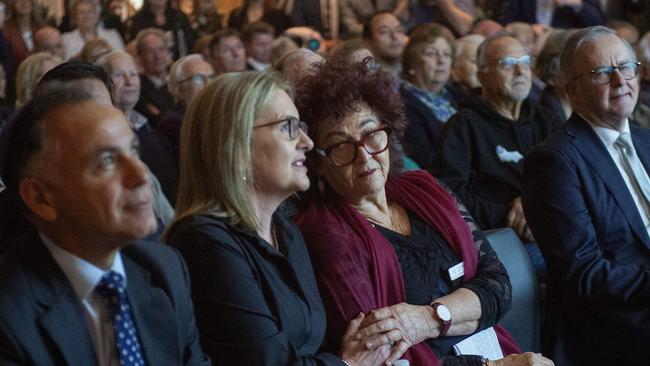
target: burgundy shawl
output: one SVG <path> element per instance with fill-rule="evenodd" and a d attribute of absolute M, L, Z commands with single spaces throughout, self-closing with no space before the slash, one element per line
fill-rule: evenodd
<path fill-rule="evenodd" d="M 338 345 L 348 322 L 361 312 L 367 313 L 375 309 L 406 301 L 403 279 L 398 260 L 391 245 L 380 232 L 376 229 L 354 208 L 333 193 L 318 202 L 313 202 L 308 209 L 296 217 L 296 221 L 305 237 L 328 316 L 328 343 Z M 478 254 L 469 228 L 460 214 L 454 198 L 430 175 L 423 171 L 405 172 L 397 178 L 389 178 L 386 185 L 386 198 L 413 212 L 436 230 L 464 262 L 464 282 L 474 278 L 478 262 Z M 412 365 L 440 365 L 436 356 L 426 343 L 422 342 L 410 348 L 402 358 L 410 360 Z M 497 326 L 496 329 L 504 355 L 519 352 L 517 345 L 506 331 Z"/>

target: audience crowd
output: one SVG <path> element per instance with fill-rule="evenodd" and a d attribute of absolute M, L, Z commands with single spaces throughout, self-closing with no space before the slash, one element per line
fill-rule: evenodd
<path fill-rule="evenodd" d="M 650 3 L 636 0 L 245 0 L 225 15 L 218 0 L 145 0 L 137 10 L 129 0 L 70 0 L 62 17 L 35 0 L 0 0 L 0 357 L 0 365 L 226 365 L 451 366 L 646 365 L 645 348 L 650 340 Z M 522 264 L 532 266 L 543 305 L 535 315 L 541 321 L 541 336 L 530 349 L 522 349 L 502 321 L 515 304 L 510 275 L 487 231 L 511 229 L 523 250 Z"/>

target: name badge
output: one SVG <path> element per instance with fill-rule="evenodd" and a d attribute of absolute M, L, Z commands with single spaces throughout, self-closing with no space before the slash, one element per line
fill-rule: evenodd
<path fill-rule="evenodd" d="M 451 281 L 453 281 L 463 276 L 464 274 L 464 262 L 460 262 L 452 267 L 448 270 Z"/>

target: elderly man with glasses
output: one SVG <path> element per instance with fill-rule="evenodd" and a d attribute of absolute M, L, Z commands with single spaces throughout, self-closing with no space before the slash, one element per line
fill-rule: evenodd
<path fill-rule="evenodd" d="M 124 113 L 131 127 L 139 139 L 139 149 L 141 159 L 151 170 L 160 181 L 164 193 L 171 204 L 175 203 L 178 186 L 179 166 L 170 141 L 159 131 L 152 126 L 149 119 L 134 109 L 141 97 L 141 80 L 139 76 L 134 58 L 128 53 L 124 51 L 114 51 L 99 59 L 98 63 L 106 71 L 112 82 L 111 96 L 114 106 Z"/>
<path fill-rule="evenodd" d="M 180 131 L 183 118 L 187 109 L 194 98 L 204 87 L 207 83 L 215 78 L 215 74 L 213 68 L 205 59 L 201 54 L 190 54 L 179 59 L 171 67 L 167 84 L 167 88 L 176 101 L 176 106 L 163 114 L 156 128 L 162 132 L 172 143 L 175 157 L 179 157 L 179 151 Z"/>
<path fill-rule="evenodd" d="M 481 96 L 468 96 L 455 116 L 448 121 L 442 134 L 433 168 L 433 174 L 447 184 L 467 207 L 480 226 L 484 230 L 508 226 L 513 228 L 524 242 L 536 268 L 541 275 L 544 271 L 544 264 L 527 224 L 521 204 L 521 183 L 524 157 L 531 147 L 541 142 L 560 126 L 561 122 L 547 110 L 532 104 L 527 100 L 531 87 L 531 57 L 521 42 L 510 36 L 498 36 L 485 40 L 479 47 L 477 56 L 478 78 L 483 87 Z"/>
<path fill-rule="evenodd" d="M 611 30 L 603 27 L 581 29 L 567 41 L 560 60 L 560 71 L 574 114 L 557 133 L 529 153 L 525 161 L 523 198 L 526 215 L 548 265 L 552 331 L 548 348 L 559 365 L 647 365 L 647 346 L 650 342 L 650 198 L 650 131 L 635 126 L 628 120 L 637 102 L 639 90 L 639 64 L 631 47 Z"/>

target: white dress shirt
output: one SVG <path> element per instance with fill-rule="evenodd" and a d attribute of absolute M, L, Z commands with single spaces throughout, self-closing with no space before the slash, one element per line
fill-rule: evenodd
<path fill-rule="evenodd" d="M 120 366 L 120 361 L 116 349 L 114 338 L 114 333 L 110 311 L 101 296 L 94 291 L 103 276 L 107 272 L 61 248 L 43 234 L 39 233 L 41 239 L 71 284 L 82 305 L 85 320 L 94 345 L 99 366 Z M 126 275 L 120 253 L 118 252 L 115 257 L 110 269 L 122 275 L 126 284 Z"/>
<path fill-rule="evenodd" d="M 606 147 L 609 154 L 612 158 L 628 189 L 633 199 L 637 209 L 650 236 L 650 219 L 644 210 L 642 203 L 642 197 L 639 196 L 623 166 L 621 161 L 622 157 L 619 151 L 614 145 L 615 142 L 621 134 L 625 132 L 630 133 L 629 121 L 626 119 L 620 131 L 609 128 L 598 126 L 588 122 L 592 128 Z M 640 164 L 642 170 L 641 174 L 648 175 L 644 167 Z M 631 146 L 637 156 L 635 147 Z"/>

